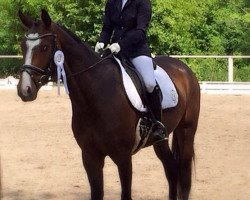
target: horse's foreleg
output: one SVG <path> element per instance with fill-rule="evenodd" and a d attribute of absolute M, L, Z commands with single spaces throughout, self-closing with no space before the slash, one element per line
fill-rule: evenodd
<path fill-rule="evenodd" d="M 91 193 L 91 200 L 103 200 L 104 193 L 103 190 L 103 174 L 104 160 L 104 156 L 89 154 L 84 151 L 83 150 L 82 155 L 83 164 L 87 173 L 89 182 L 90 183 Z"/>
<path fill-rule="evenodd" d="M 113 160 L 116 164 L 118 168 L 120 180 L 121 182 L 122 191 L 121 196 L 121 200 L 132 200 L 131 194 L 132 176 L 132 159 L 130 153 L 126 156 L 124 154 L 119 156 L 117 159 L 112 158 Z"/>
<path fill-rule="evenodd" d="M 169 200 L 176 200 L 177 198 L 177 178 L 178 172 L 177 167 L 177 163 L 173 156 L 171 152 L 167 141 L 165 142 L 161 142 L 154 145 L 154 149 L 157 156 L 161 161 L 163 165 L 165 172 L 167 178 L 169 183 Z"/>

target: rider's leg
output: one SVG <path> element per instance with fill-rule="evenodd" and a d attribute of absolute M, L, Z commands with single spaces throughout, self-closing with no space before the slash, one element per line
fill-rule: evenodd
<path fill-rule="evenodd" d="M 131 59 L 131 61 L 137 70 L 141 75 L 145 84 L 148 94 L 148 105 L 152 112 L 154 116 L 154 117 L 159 123 L 156 123 L 154 127 L 153 128 L 153 140 L 156 141 L 162 140 L 166 138 L 166 134 L 165 127 L 159 122 L 161 122 L 162 115 L 161 102 L 161 96 L 159 87 L 157 85 L 154 74 L 153 63 L 152 58 L 147 56 L 141 56 Z"/>
<path fill-rule="evenodd" d="M 147 91 L 147 92 L 152 93 L 154 89 L 157 84 L 155 79 L 153 65 L 152 58 L 147 56 L 139 56 L 131 59 L 130 60 L 135 67 L 136 69 L 141 75 L 145 84 Z"/>

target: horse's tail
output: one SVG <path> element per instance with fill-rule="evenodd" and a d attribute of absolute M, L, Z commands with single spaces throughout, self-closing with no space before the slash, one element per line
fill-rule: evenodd
<path fill-rule="evenodd" d="M 190 148 L 187 148 L 185 138 L 184 134 L 180 134 L 180 132 L 176 133 L 178 134 L 173 133 L 172 150 L 174 158 L 177 162 L 177 168 L 178 172 L 177 179 L 177 191 L 178 199 L 180 200 L 184 200 L 189 198 L 190 188 L 191 190 L 192 176 L 192 161 L 193 161 L 195 165 L 195 154 L 192 141 L 188 146 L 190 145 Z"/>

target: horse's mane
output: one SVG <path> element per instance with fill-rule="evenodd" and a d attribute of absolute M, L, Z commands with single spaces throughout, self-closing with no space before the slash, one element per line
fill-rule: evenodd
<path fill-rule="evenodd" d="M 73 38 L 74 41 L 80 45 L 82 45 L 92 52 L 92 53 L 96 54 L 89 44 L 88 43 L 84 41 L 80 38 L 74 33 L 70 30 L 64 26 L 59 24 L 55 24 L 58 26 L 62 29 L 68 34 L 69 34 L 70 37 Z"/>
<path fill-rule="evenodd" d="M 95 55 L 96 58 L 99 58 L 99 55 L 93 50 L 89 44 L 81 39 L 75 34 L 70 30 L 64 26 L 57 23 L 55 24 L 58 26 L 64 31 L 78 44 L 82 47 L 88 50 L 89 53 Z"/>

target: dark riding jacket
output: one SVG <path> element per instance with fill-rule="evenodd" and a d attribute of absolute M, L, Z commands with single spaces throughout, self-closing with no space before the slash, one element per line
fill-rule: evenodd
<path fill-rule="evenodd" d="M 106 4 L 105 11 L 103 26 L 99 41 L 104 43 L 106 45 L 110 43 L 118 42 L 121 48 L 120 54 L 129 58 L 133 58 L 138 56 L 143 55 L 151 56 L 150 50 L 148 44 L 147 45 L 146 31 L 150 22 L 152 13 L 151 3 L 150 0 L 128 0 L 121 11 L 122 0 L 108 0 Z"/>

